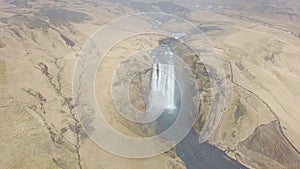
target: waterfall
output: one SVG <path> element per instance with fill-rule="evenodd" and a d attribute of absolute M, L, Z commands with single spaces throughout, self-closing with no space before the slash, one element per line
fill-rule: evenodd
<path fill-rule="evenodd" d="M 176 109 L 175 100 L 174 102 L 175 96 L 174 97 L 175 91 L 175 74 L 174 65 L 170 64 L 166 64 L 156 63 L 154 65 L 153 63 L 151 82 L 151 91 L 156 91 L 161 92 L 164 97 L 163 100 L 165 104 L 165 108 L 168 109 Z"/>
<path fill-rule="evenodd" d="M 175 83 L 175 76 L 174 65 L 167 65 L 168 67 L 167 80 L 168 78 L 167 82 L 168 86 L 167 84 L 167 98 L 168 96 L 167 103 L 167 108 L 170 109 L 174 109 L 176 108 L 174 103 Z"/>
<path fill-rule="evenodd" d="M 157 75 L 158 69 L 158 65 L 156 62 L 154 65 L 153 63 L 152 74 L 151 84 L 151 88 L 152 92 L 154 90 L 159 90 L 158 87 L 158 73 Z"/>
<path fill-rule="evenodd" d="M 165 44 L 160 44 L 158 47 L 150 51 L 150 55 L 152 56 L 154 63 L 152 66 L 152 73 L 150 79 L 150 90 L 147 99 L 147 118 L 153 120 L 150 125 L 153 127 L 156 133 L 161 133 L 170 127 L 176 120 L 181 109 L 181 95 L 179 87 L 175 81 L 176 79 L 180 80 L 181 72 L 175 72 L 175 63 L 177 67 L 176 57 L 175 57 L 173 52 L 169 46 Z M 167 138 L 173 140 L 173 134 L 176 138 L 176 133 L 170 133 L 162 137 Z"/>

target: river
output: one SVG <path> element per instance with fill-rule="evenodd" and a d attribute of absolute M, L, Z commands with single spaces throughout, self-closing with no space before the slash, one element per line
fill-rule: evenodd
<path fill-rule="evenodd" d="M 235 160 L 229 157 L 221 150 L 214 146 L 209 144 L 210 143 L 201 143 L 201 145 L 198 141 L 199 135 L 193 130 L 191 130 L 185 138 L 177 145 L 176 150 L 177 155 L 183 160 L 187 168 L 188 169 L 247 169 L 247 167 L 246 167 Z"/>

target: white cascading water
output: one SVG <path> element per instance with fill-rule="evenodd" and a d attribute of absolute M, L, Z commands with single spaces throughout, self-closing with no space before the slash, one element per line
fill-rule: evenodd
<path fill-rule="evenodd" d="M 158 63 L 158 70 L 159 74 L 158 79 L 158 85 L 159 85 L 158 87 L 161 92 L 165 95 L 166 93 L 166 84 L 167 78 L 166 74 L 167 74 L 166 70 L 166 66 L 167 65 Z M 167 99 L 165 99 L 166 104 L 167 103 Z"/>
<path fill-rule="evenodd" d="M 175 100 L 174 102 L 175 96 L 174 97 L 175 91 L 175 74 L 174 65 L 170 64 L 167 64 L 155 63 L 153 66 L 151 82 L 151 91 L 157 91 L 161 92 L 164 96 L 164 102 L 166 106 L 164 107 L 167 109 L 176 109 Z"/>
<path fill-rule="evenodd" d="M 174 96 L 175 92 L 175 76 L 174 65 L 167 65 L 168 67 L 167 80 L 168 78 L 167 83 L 167 94 L 168 98 L 167 107 L 169 109 L 174 109 L 176 108 L 174 98 L 175 100 Z"/>
<path fill-rule="evenodd" d="M 152 92 L 154 90 L 158 90 L 158 73 L 157 75 L 158 69 L 158 64 L 156 63 L 154 64 L 153 65 L 152 72 L 151 87 Z"/>
<path fill-rule="evenodd" d="M 150 53 L 154 60 L 154 65 L 153 63 L 152 70 L 150 92 L 148 96 L 147 107 L 148 112 L 147 115 L 149 119 L 157 119 L 157 121 L 153 124 L 157 131 L 162 131 L 168 127 L 176 117 L 178 108 L 177 105 L 179 101 L 176 94 L 175 90 L 177 90 L 175 83 L 175 70 L 174 63 L 175 61 L 174 54 L 169 46 L 165 44 L 161 44 L 158 48 L 153 49 Z"/>

